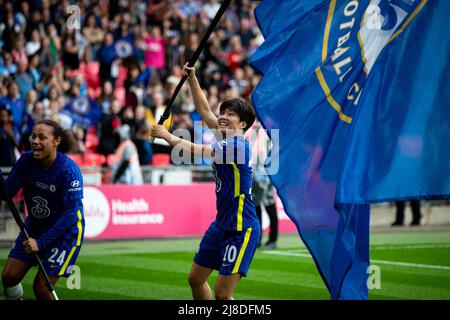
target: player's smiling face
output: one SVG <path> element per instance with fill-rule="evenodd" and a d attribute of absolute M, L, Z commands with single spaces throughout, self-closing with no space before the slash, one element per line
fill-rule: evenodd
<path fill-rule="evenodd" d="M 222 110 L 218 117 L 218 128 L 221 133 L 221 134 L 225 136 L 227 132 L 231 132 L 235 134 L 237 133 L 239 129 L 244 129 L 246 125 L 245 121 L 240 121 L 240 118 L 238 114 L 234 111 L 229 109 Z"/>
<path fill-rule="evenodd" d="M 60 138 L 54 138 L 53 131 L 53 127 L 43 124 L 39 124 L 34 127 L 32 132 L 31 139 L 31 145 L 33 153 L 34 158 L 38 160 L 43 160 L 55 157 L 57 148 L 60 142 Z"/>

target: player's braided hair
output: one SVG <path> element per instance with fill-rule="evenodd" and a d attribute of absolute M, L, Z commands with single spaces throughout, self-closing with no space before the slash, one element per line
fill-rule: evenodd
<path fill-rule="evenodd" d="M 60 144 L 58 145 L 58 149 L 57 149 L 59 152 L 66 153 L 72 150 L 76 147 L 76 141 L 74 136 L 70 129 L 64 129 L 56 122 L 52 120 L 48 119 L 43 119 L 36 122 L 35 126 L 39 124 L 43 124 L 49 126 L 53 128 L 53 136 L 55 139 L 59 137 L 61 140 Z"/>

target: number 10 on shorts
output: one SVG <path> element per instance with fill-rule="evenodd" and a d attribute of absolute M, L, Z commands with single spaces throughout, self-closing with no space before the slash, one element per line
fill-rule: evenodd
<path fill-rule="evenodd" d="M 237 250 L 236 246 L 232 245 L 227 245 L 226 248 L 225 253 L 223 257 L 223 264 L 232 264 L 236 260 L 237 254 Z"/>

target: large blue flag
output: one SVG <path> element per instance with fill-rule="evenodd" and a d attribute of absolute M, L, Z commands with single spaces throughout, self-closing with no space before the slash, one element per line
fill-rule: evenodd
<path fill-rule="evenodd" d="M 438 198 L 450 197 L 450 25 L 448 17 L 450 10 L 450 1 L 444 0 L 429 1 L 405 29 L 383 51 L 371 71 L 361 98 L 362 106 L 356 115 L 346 153 L 338 190 L 337 200 L 346 203 L 363 203 L 396 200 Z"/>
<path fill-rule="evenodd" d="M 379 55 L 420 13 L 427 1 L 416 0 L 380 0 L 340 1 L 311 0 L 307 1 L 289 0 L 282 1 L 264 0 L 257 8 L 255 14 L 265 41 L 252 57 L 251 64 L 264 75 L 252 97 L 259 119 L 268 130 L 279 129 L 279 171 L 271 177 L 288 215 L 294 222 L 304 243 L 308 248 L 333 299 L 368 299 L 367 284 L 369 260 L 369 205 L 343 201 L 336 202 L 336 192 L 345 150 L 356 112 L 365 112 L 362 94 Z"/>

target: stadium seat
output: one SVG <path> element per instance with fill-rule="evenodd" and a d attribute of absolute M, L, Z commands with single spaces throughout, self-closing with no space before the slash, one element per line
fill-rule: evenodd
<path fill-rule="evenodd" d="M 67 154 L 67 156 L 73 160 L 79 167 L 83 165 L 83 160 L 81 155 L 79 154 Z"/>
<path fill-rule="evenodd" d="M 158 153 L 153 155 L 152 164 L 154 166 L 166 166 L 170 165 L 170 154 Z"/>
<path fill-rule="evenodd" d="M 104 155 L 96 153 L 85 153 L 83 157 L 83 165 L 86 166 L 102 166 L 105 162 L 106 160 Z"/>
<path fill-rule="evenodd" d="M 99 144 L 99 139 L 97 135 L 93 132 L 90 130 L 89 131 L 86 135 L 86 140 L 85 145 L 88 150 L 95 153 Z"/>
<path fill-rule="evenodd" d="M 93 88 L 95 89 L 100 87 L 100 83 L 101 83 L 99 75 L 100 63 L 97 61 L 91 61 L 84 69 L 84 74 L 86 81 L 87 79 L 87 84 L 89 88 Z"/>
<path fill-rule="evenodd" d="M 109 154 L 106 158 L 106 164 L 110 167 L 114 164 L 115 160 L 115 154 Z"/>

